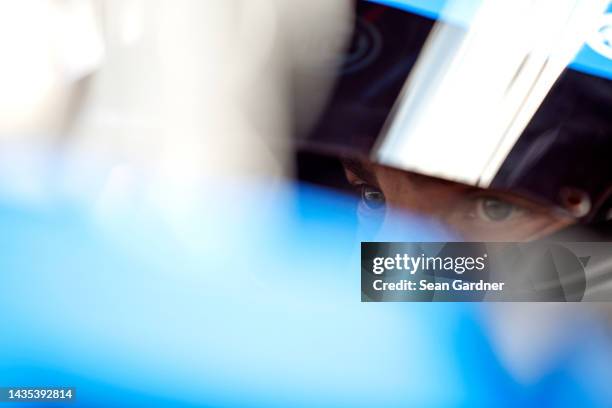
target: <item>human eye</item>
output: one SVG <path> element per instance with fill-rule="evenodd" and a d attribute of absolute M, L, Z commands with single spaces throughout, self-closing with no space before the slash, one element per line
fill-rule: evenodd
<path fill-rule="evenodd" d="M 536 210 L 511 197 L 493 192 L 478 192 L 467 195 L 444 217 L 445 221 L 466 237 L 473 239 L 494 239 L 512 239 L 523 240 L 536 235 L 540 229 L 544 229 L 551 221 L 550 216 Z"/>
<path fill-rule="evenodd" d="M 359 186 L 360 192 L 360 201 L 363 206 L 370 210 L 379 210 L 385 207 L 386 200 L 383 192 L 378 188 L 374 186 L 364 183 Z"/>
<path fill-rule="evenodd" d="M 473 200 L 473 208 L 470 216 L 484 222 L 499 223 L 511 220 L 522 215 L 525 215 L 526 209 L 507 200 L 498 197 L 488 196 L 476 197 Z"/>
<path fill-rule="evenodd" d="M 378 187 L 362 180 L 354 180 L 351 184 L 359 196 L 358 215 L 362 218 L 375 218 L 377 219 L 385 213 L 386 205 L 386 198 L 382 190 Z"/>

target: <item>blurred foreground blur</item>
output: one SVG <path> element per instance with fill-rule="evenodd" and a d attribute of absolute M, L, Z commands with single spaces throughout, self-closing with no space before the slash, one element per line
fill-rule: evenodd
<path fill-rule="evenodd" d="M 379 11 L 390 2 L 243 0 L 25 0 L 0 3 L 0 321 L 0 387 L 76 386 L 76 406 L 538 406 L 611 406 L 612 347 L 605 306 L 540 304 L 368 304 L 359 302 L 359 242 L 364 241 L 441 241 L 462 239 L 461 231 L 426 213 L 385 208 L 385 222 L 373 222 L 361 197 L 349 194 L 342 162 L 360 142 L 380 134 L 357 135 L 333 153 L 319 138 L 314 149 L 298 152 L 298 136 L 322 129 L 341 139 L 341 129 L 370 129 L 364 124 L 374 116 L 382 128 L 393 105 L 403 121 L 391 127 L 378 156 L 357 156 L 434 177 L 452 176 L 452 183 L 478 180 L 475 161 L 443 160 L 433 163 L 429 149 L 445 144 L 422 135 L 475 130 L 473 140 L 484 140 L 501 122 L 516 140 L 583 43 L 571 37 L 572 47 L 554 48 L 555 66 L 540 54 L 530 69 L 545 65 L 551 75 L 529 94 L 530 70 L 520 83 L 500 60 L 498 77 L 485 78 L 498 88 L 476 88 L 479 109 L 488 109 L 487 90 L 503 102 L 492 115 L 503 120 L 478 127 L 457 112 L 469 111 L 469 103 L 444 106 L 444 96 L 466 93 L 460 72 L 450 70 L 431 75 L 423 67 L 407 82 L 407 70 L 385 71 L 382 77 L 410 88 L 402 105 L 386 97 L 366 76 L 344 89 L 339 75 L 365 70 L 374 59 L 366 46 L 383 46 L 373 27 L 382 17 L 397 22 L 399 10 Z M 557 32 L 589 31 L 582 26 L 605 10 L 605 2 L 560 2 Z M 415 18 L 422 24 L 411 33 L 433 42 L 429 34 L 437 17 L 429 12 Z M 450 12 L 462 2 L 450 2 L 445 12 L 469 25 L 479 2 L 470 5 L 468 14 Z M 442 52 L 433 46 L 419 64 L 447 62 Z M 441 102 L 449 117 L 419 116 L 419 101 L 431 113 Z M 471 61 L 493 47 L 486 41 L 471 43 Z M 433 33 L 453 39 L 457 29 L 443 21 Z M 476 30 L 461 38 L 481 38 L 489 27 L 481 16 Z M 558 217 L 582 217 L 585 199 Z M 358 90 L 347 105 L 337 104 L 346 91 Z M 402 141 L 402 123 L 417 137 Z M 528 94 L 530 104 L 515 106 L 510 102 Z M 399 9 L 434 6 L 407 1 Z M 512 46 L 513 38 L 498 30 L 497 38 Z M 412 162 L 408 146 L 424 149 Z M 347 52 L 356 58 L 343 65 L 338 56 Z M 601 124 L 601 138 L 607 140 L 609 121 Z M 520 84 L 505 95 L 500 84 Z M 539 52 L 555 42 L 542 37 Z M 505 5 L 518 22 L 521 10 Z M 496 15 L 489 4 L 478 16 Z M 440 162 L 456 166 L 445 175 Z M 493 175 L 491 162 L 477 161 Z M 512 63 L 520 62 L 518 45 Z M 539 2 L 540 12 L 552 4 Z M 356 25 L 366 36 L 356 36 Z"/>

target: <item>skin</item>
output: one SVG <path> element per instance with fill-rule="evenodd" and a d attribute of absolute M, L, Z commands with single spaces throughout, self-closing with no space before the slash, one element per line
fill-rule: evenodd
<path fill-rule="evenodd" d="M 361 195 L 361 199 L 358 211 L 360 218 L 380 219 L 382 223 L 389 208 L 403 209 L 438 220 L 468 240 L 481 241 L 528 241 L 543 237 L 574 223 L 573 219 L 559 211 L 527 199 L 502 192 L 481 189 L 461 184 L 410 173 L 362 161 L 344 161 L 345 175 L 349 182 Z"/>

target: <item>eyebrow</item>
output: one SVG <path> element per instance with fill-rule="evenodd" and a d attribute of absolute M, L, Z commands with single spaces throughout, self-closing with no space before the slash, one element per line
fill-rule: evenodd
<path fill-rule="evenodd" d="M 374 172 L 361 161 L 353 159 L 342 159 L 341 162 L 344 167 L 358 177 L 364 181 L 371 184 L 377 184 L 378 182 L 377 178 Z"/>

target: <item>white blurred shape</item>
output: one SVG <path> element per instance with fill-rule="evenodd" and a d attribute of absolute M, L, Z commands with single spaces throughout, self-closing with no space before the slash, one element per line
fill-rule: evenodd
<path fill-rule="evenodd" d="M 70 188 L 76 191 L 93 191 L 88 180 L 95 171 L 92 167 L 112 168 L 119 163 L 127 163 L 148 179 L 150 197 L 163 205 L 188 204 L 204 182 L 262 177 L 272 181 L 291 173 L 291 140 L 293 125 L 292 78 L 300 62 L 293 51 L 306 36 L 323 38 L 339 24 L 349 25 L 349 3 L 345 1 L 334 3 L 318 1 L 302 5 L 278 0 L 217 0 L 204 2 L 195 0 L 152 0 L 148 2 L 105 0 L 101 4 L 106 59 L 90 82 L 78 115 L 71 125 L 69 153 L 74 159 L 70 171 Z M 85 162 L 78 157 L 88 157 Z"/>
<path fill-rule="evenodd" d="M 51 16 L 51 6 L 48 2 L 33 0 L 5 1 L 0 2 L 0 141 L 16 137 L 21 131 L 37 130 L 40 123 L 46 124 L 53 121 L 55 110 L 52 105 L 52 99 L 58 92 L 58 79 L 53 60 L 53 50 L 50 43 L 53 33 L 53 20 Z"/>
<path fill-rule="evenodd" d="M 603 0 L 516 0 L 511 2 L 495 1 L 483 1 L 467 30 L 444 21 L 444 14 L 432 32 L 398 101 L 395 114 L 388 123 L 386 136 L 375 153 L 376 159 L 385 164 L 434 176 L 487 188 L 512 147 L 558 77 L 579 50 L 607 3 Z M 447 9 L 462 5 L 461 1 L 449 1 Z"/>
<path fill-rule="evenodd" d="M 62 70 L 68 83 L 78 80 L 94 72 L 102 63 L 104 56 L 104 45 L 93 3 L 89 0 L 63 0 L 54 3 L 55 7 L 52 10 L 56 20 L 55 27 L 60 69 Z"/>
<path fill-rule="evenodd" d="M 119 26 L 120 41 L 126 46 L 134 45 L 141 40 L 144 34 L 143 8 L 146 7 L 146 3 L 142 0 L 125 0 L 125 5 L 119 16 L 120 21 Z"/>
<path fill-rule="evenodd" d="M 320 105 L 331 85 L 332 68 L 314 54 L 309 56 L 310 72 L 318 72 L 318 77 L 307 78 L 308 85 L 302 88 L 293 79 L 305 57 L 297 51 L 304 42 L 324 43 L 338 52 L 350 35 L 350 1 L 331 2 L 320 0 L 301 4 L 275 0 L 25 0 L 0 3 L 0 89 L 0 147 L 8 154 L 13 150 L 37 150 L 56 156 L 54 167 L 64 189 L 104 206 L 117 189 L 117 168 L 129 168 L 146 188 L 139 190 L 162 204 L 181 201 L 187 204 L 202 182 L 263 177 L 273 182 L 291 173 L 294 93 L 307 89 L 313 105 Z M 40 166 L 21 167 L 17 164 L 7 172 L 28 172 L 31 183 L 24 191 L 44 187 L 49 161 L 45 159 Z"/>

